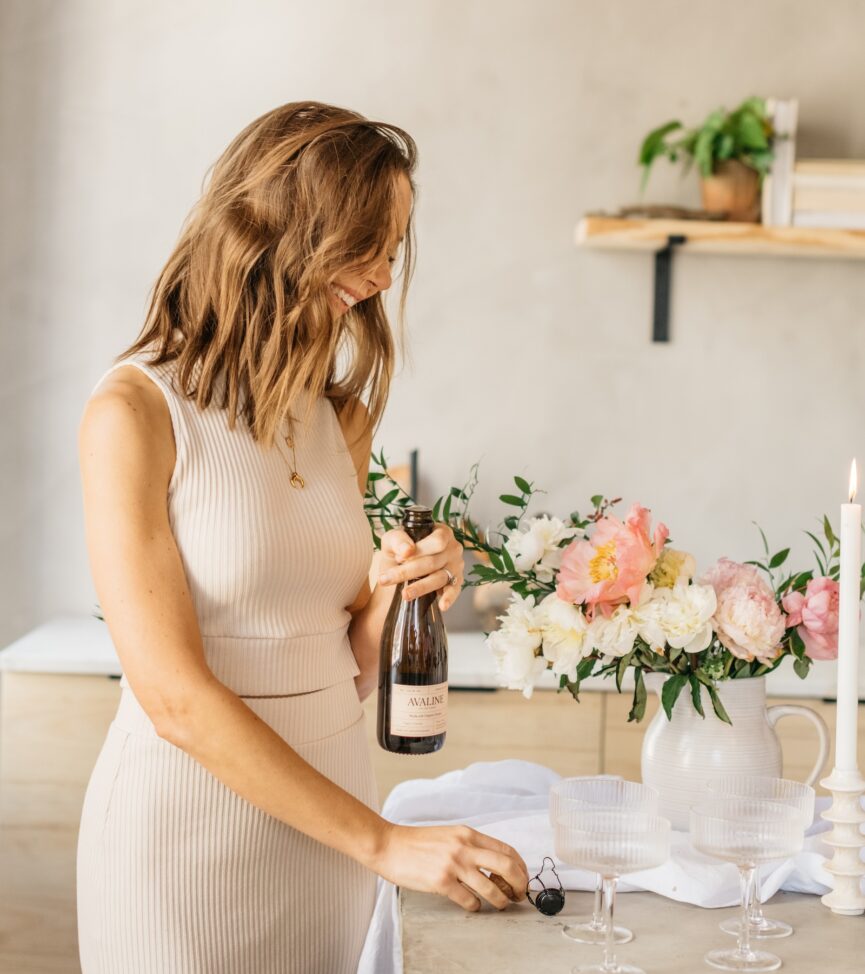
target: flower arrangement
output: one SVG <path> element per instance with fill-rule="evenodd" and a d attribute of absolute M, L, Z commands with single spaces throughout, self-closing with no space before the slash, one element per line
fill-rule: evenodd
<path fill-rule="evenodd" d="M 694 708 L 705 717 L 700 686 L 705 686 L 718 719 L 731 723 L 715 689 L 718 680 L 758 677 L 775 670 L 789 655 L 799 678 L 805 678 L 813 661 L 837 657 L 839 542 L 827 517 L 822 518 L 822 537 L 806 532 L 815 545 L 816 568 L 799 571 L 786 569 L 790 548 L 771 553 L 762 529 L 764 557 L 741 564 L 724 557 L 699 575 L 693 555 L 672 546 L 666 524 L 652 526 L 650 511 L 634 502 L 623 519 L 612 513 L 621 498 L 592 497 L 588 515 L 573 511 L 565 520 L 551 515 L 525 516 L 533 497 L 542 491 L 520 476 L 514 476 L 515 491 L 498 497 L 510 510 L 496 529 L 481 531 L 468 512 L 477 479 L 476 463 L 465 487 L 453 487 L 433 504 L 433 518 L 448 523 L 465 549 L 478 557 L 465 582 L 466 587 L 501 582 L 510 587 L 510 601 L 497 629 L 484 635 L 495 657 L 501 684 L 531 697 L 536 678 L 548 668 L 559 680 L 559 688 L 578 700 L 581 682 L 591 675 L 613 677 L 620 693 L 625 672 L 633 670 L 634 690 L 629 722 L 643 719 L 647 696 L 643 675 L 649 672 L 666 674 L 660 701 L 669 719 L 678 696 L 688 687 Z M 388 476 L 384 453 L 373 458 L 382 470 L 370 473 L 365 507 L 378 545 L 377 525 L 388 529 L 411 500 Z"/>

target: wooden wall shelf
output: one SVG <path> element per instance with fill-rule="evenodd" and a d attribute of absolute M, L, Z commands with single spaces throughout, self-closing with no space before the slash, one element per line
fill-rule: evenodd
<path fill-rule="evenodd" d="M 765 227 L 759 224 L 718 221 L 666 220 L 656 219 L 626 219 L 596 216 L 586 216 L 578 223 L 575 241 L 580 245 L 595 248 L 657 251 L 666 246 L 671 236 L 687 238 L 678 246 L 693 253 L 816 257 L 865 259 L 865 231 L 792 227 Z"/>
<path fill-rule="evenodd" d="M 865 259 L 865 231 L 792 227 L 765 227 L 760 224 L 719 221 L 648 219 L 630 219 L 588 215 L 579 222 L 575 235 L 577 244 L 586 247 L 611 250 L 636 250 L 653 253 L 655 261 L 653 316 L 653 341 L 669 342 L 670 283 L 674 248 L 705 254 L 767 256 L 787 256 L 852 259 Z"/>

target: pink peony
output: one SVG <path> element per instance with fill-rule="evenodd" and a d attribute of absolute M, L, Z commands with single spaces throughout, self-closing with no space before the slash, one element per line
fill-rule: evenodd
<path fill-rule="evenodd" d="M 650 537 L 650 511 L 634 503 L 624 522 L 610 515 L 599 520 L 590 540 L 577 539 L 564 549 L 560 564 L 556 593 L 561 600 L 575 604 L 586 604 L 590 616 L 598 606 L 604 615 L 609 616 L 616 605 L 626 603 L 637 604 L 647 577 L 655 565 L 670 532 L 662 523 L 657 526 L 653 541 Z"/>
<path fill-rule="evenodd" d="M 839 583 L 829 577 L 820 577 L 808 581 L 804 595 L 800 592 L 789 592 L 782 597 L 782 604 L 788 615 L 787 627 L 798 626 L 798 632 L 804 643 L 806 654 L 814 660 L 835 660 L 838 654 L 839 596 Z"/>
<path fill-rule="evenodd" d="M 769 663 L 779 656 L 781 640 L 787 627 L 786 618 L 779 608 L 772 590 L 756 568 L 722 558 L 699 580 L 701 584 L 713 585 L 717 599 L 717 607 L 713 620 L 713 626 L 721 643 L 736 657 L 747 660 L 759 659 L 763 663 Z"/>

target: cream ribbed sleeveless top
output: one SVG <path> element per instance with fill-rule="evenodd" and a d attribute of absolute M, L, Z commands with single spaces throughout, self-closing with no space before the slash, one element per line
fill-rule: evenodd
<path fill-rule="evenodd" d="M 359 674 L 346 632 L 352 617 L 347 610 L 367 577 L 374 548 L 353 462 L 331 401 L 323 396 L 316 401 L 308 423 L 294 421 L 297 467 L 307 484 L 302 490 L 291 487 L 291 451 L 286 443 L 287 421 L 271 450 L 255 443 L 242 417 L 229 429 L 227 411 L 216 406 L 217 395 L 204 411 L 182 394 L 174 380 L 174 362 L 151 366 L 146 350 L 114 364 L 97 382 L 121 365 L 134 365 L 162 390 L 171 416 L 177 458 L 168 489 L 168 514 L 196 611 L 208 665 L 219 680 L 239 694 L 288 694 L 322 689 Z"/>

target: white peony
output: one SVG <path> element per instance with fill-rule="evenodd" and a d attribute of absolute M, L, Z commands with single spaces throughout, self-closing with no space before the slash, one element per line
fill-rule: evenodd
<path fill-rule="evenodd" d="M 717 598 L 711 585 L 676 584 L 672 587 L 655 588 L 649 600 L 640 607 L 641 635 L 655 651 L 662 652 L 665 645 L 691 653 L 700 653 L 708 647 L 712 638 L 712 618 L 717 608 Z"/>
<path fill-rule="evenodd" d="M 651 583 L 646 582 L 641 587 L 637 604 L 624 604 L 617 606 L 609 617 L 604 616 L 597 608 L 590 624 L 588 638 L 593 647 L 602 654 L 611 657 L 622 657 L 632 650 L 638 635 L 650 643 L 647 633 L 650 624 L 643 614 L 643 609 L 653 596 L 654 589 Z"/>
<path fill-rule="evenodd" d="M 527 520 L 521 530 L 514 531 L 505 542 L 505 546 L 512 559 L 517 570 L 521 572 L 527 572 L 534 569 L 536 577 L 541 581 L 551 582 L 560 565 L 563 548 L 559 547 L 560 542 L 584 534 L 582 530 L 570 525 L 566 525 L 559 518 L 544 515 Z"/>
<path fill-rule="evenodd" d="M 582 610 L 576 606 L 561 599 L 553 592 L 542 600 L 540 605 L 543 628 L 543 656 L 552 663 L 552 671 L 557 676 L 566 675 L 570 681 L 576 680 L 578 663 L 592 652 L 593 647 L 589 637 L 589 624 Z"/>
<path fill-rule="evenodd" d="M 547 667 L 547 662 L 539 653 L 542 640 L 542 614 L 539 606 L 535 605 L 534 596 L 524 598 L 513 592 L 511 602 L 506 613 L 498 617 L 501 622 L 500 628 L 490 633 L 485 642 L 495 656 L 500 684 L 510 689 L 521 689 L 526 699 L 532 696 L 535 681 Z"/>
<path fill-rule="evenodd" d="M 640 609 L 627 605 L 619 605 L 608 619 L 597 611 L 589 629 L 589 639 L 594 648 L 604 655 L 612 657 L 622 657 L 632 650 L 635 640 L 641 633 L 643 623 L 640 617 Z"/>

